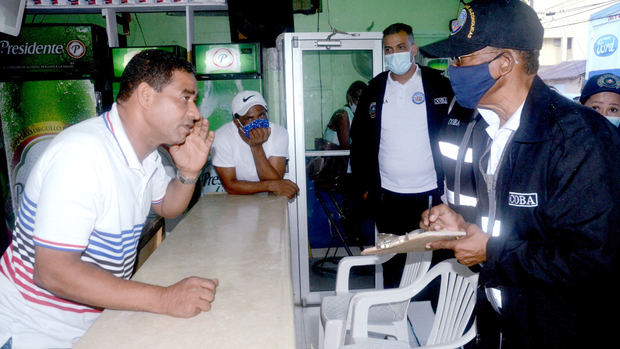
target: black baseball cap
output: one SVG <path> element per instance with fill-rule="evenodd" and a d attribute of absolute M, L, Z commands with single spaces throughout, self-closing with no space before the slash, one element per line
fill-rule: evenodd
<path fill-rule="evenodd" d="M 543 40 L 543 27 L 536 13 L 530 6 L 519 0 L 474 0 L 464 6 L 456 19 L 450 21 L 450 35 L 447 39 L 422 47 L 421 50 L 425 55 L 433 57 L 456 57 L 469 54 L 488 46 L 528 51 L 541 49 Z"/>
<path fill-rule="evenodd" d="M 597 75 L 591 77 L 586 83 L 583 89 L 579 100 L 582 104 L 586 102 L 588 98 L 595 94 L 603 92 L 611 92 L 615 93 L 620 94 L 620 77 L 610 73 L 603 74 Z"/>

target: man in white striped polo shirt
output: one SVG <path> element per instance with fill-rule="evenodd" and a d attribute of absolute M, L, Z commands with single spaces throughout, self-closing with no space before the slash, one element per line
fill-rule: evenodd
<path fill-rule="evenodd" d="M 147 50 L 135 56 L 124 71 L 117 101 L 107 113 L 72 126 L 56 136 L 32 170 L 18 211 L 13 241 L 0 260 L 0 346 L 19 348 L 52 348 L 71 347 L 105 308 L 154 312 L 180 317 L 190 317 L 210 309 L 218 281 L 195 277 L 187 278 L 167 288 L 130 281 L 140 234 L 150 208 L 163 217 L 175 217 L 184 211 L 194 190 L 196 179 L 207 158 L 213 139 L 207 120 L 202 119 L 196 105 L 197 87 L 192 64 L 161 50 Z M 162 144 L 169 144 L 172 157 L 178 169 L 176 178 L 172 179 L 166 175 L 156 148 Z"/>

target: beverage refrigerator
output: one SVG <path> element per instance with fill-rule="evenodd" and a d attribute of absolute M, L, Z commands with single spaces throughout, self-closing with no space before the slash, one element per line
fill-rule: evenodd
<path fill-rule="evenodd" d="M 210 43 L 206 44 L 193 44 L 192 60 L 196 68 L 199 98 L 198 102 L 200 111 L 203 117 L 209 120 L 211 130 L 216 130 L 225 123 L 232 121 L 231 103 L 233 98 L 238 92 L 246 90 L 254 90 L 263 93 L 263 88 L 261 59 L 261 46 L 257 43 L 227 43 L 221 44 Z M 212 164 L 210 155 L 209 159 L 200 176 L 200 185 L 202 193 L 211 192 L 223 192 L 224 189 Z"/>
<path fill-rule="evenodd" d="M 97 115 L 110 106 L 112 100 L 111 91 L 111 65 L 105 29 L 96 25 L 41 24 L 37 25 L 24 25 L 19 36 L 0 35 L 0 110 L 2 143 L 0 151 L 2 159 L 0 181 L 3 206 L 1 218 L 5 227 L 0 234 L 2 252 L 9 242 L 14 225 L 14 217 L 30 170 L 51 139 L 63 129 L 75 123 Z"/>
<path fill-rule="evenodd" d="M 179 57 L 185 58 L 187 55 L 186 49 L 177 45 L 160 45 L 156 46 L 146 46 L 124 47 L 114 47 L 110 49 L 113 69 L 113 83 L 112 81 L 113 99 L 115 100 L 120 87 L 120 80 L 123 72 L 126 66 L 133 57 L 140 52 L 149 49 L 158 49 L 170 52 Z"/>

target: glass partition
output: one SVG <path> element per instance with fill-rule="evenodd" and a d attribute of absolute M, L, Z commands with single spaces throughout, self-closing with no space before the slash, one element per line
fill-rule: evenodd
<path fill-rule="evenodd" d="M 341 50 L 335 51 L 307 50 L 302 55 L 304 111 L 304 122 L 303 126 L 306 170 L 307 232 L 310 249 L 310 254 L 308 259 L 310 276 L 310 291 L 330 291 L 335 289 L 335 273 L 338 261 L 342 256 L 358 254 L 364 245 L 372 244 L 374 236 L 369 236 L 359 229 L 352 228 L 349 211 L 351 200 L 347 200 L 348 160 L 349 147 L 338 140 L 338 131 L 345 133 L 349 130 L 342 130 L 339 123 L 351 118 L 349 114 L 351 110 L 346 97 L 349 86 L 356 81 L 368 82 L 372 77 L 372 50 Z M 374 275 L 371 270 L 356 270 L 358 287 L 369 288 L 374 285 Z"/>
<path fill-rule="evenodd" d="M 335 286 L 336 270 L 339 259 L 348 255 L 358 255 L 365 246 L 374 244 L 374 228 L 354 220 L 350 211 L 353 206 L 349 189 L 350 185 L 348 160 L 349 148 L 346 141 L 348 137 L 336 126 L 337 122 L 346 119 L 349 125 L 353 117 L 346 92 L 354 81 L 366 83 L 382 69 L 381 33 L 359 33 L 343 34 L 321 33 L 286 33 L 281 37 L 283 50 L 283 80 L 286 87 L 285 98 L 290 151 L 289 174 L 300 188 L 300 195 L 289 205 L 293 265 L 296 299 L 303 304 L 318 304 L 322 296 L 333 293 Z M 374 269 L 356 268 L 352 286 L 356 288 L 375 288 L 376 282 Z"/>

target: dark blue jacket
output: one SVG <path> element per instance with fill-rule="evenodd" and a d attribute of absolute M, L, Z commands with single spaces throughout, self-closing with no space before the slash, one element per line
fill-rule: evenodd
<path fill-rule="evenodd" d="M 519 127 L 509 145 L 499 169 L 496 191 L 497 218 L 501 223 L 499 237 L 490 237 L 486 247 L 487 260 L 480 273 L 479 285 L 500 288 L 502 296 L 501 322 L 506 340 L 512 348 L 547 348 L 598 347 L 606 339 L 616 340 L 615 327 L 620 293 L 614 284 L 620 275 L 618 256 L 620 232 L 620 137 L 612 125 L 594 111 L 576 104 L 554 92 L 536 76 L 523 108 Z M 482 119 L 473 130 L 473 160 L 476 165 L 487 145 L 486 123 Z M 480 215 L 485 215 L 488 210 L 487 188 L 478 166 L 474 166 Z"/>

